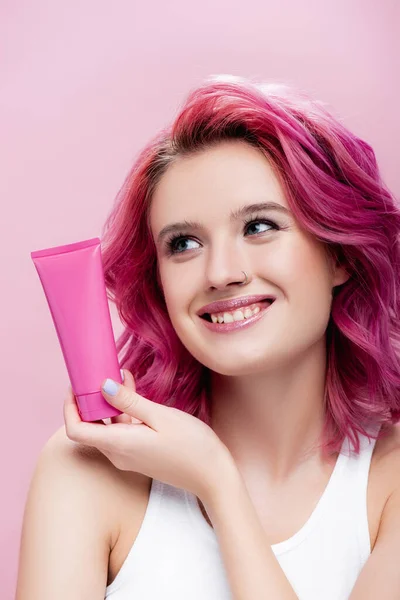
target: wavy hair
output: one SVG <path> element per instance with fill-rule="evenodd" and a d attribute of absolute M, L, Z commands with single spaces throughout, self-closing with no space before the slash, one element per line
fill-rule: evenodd
<path fill-rule="evenodd" d="M 390 423 L 397 423 L 400 417 L 400 335 L 399 331 L 400 285 L 400 208 L 397 200 L 382 181 L 374 152 L 369 144 L 352 133 L 319 101 L 309 98 L 307 94 L 284 84 L 261 82 L 233 76 L 213 76 L 190 91 L 172 124 L 162 130 L 141 150 L 117 195 L 102 231 L 102 257 L 108 299 L 115 303 L 124 329 L 116 343 L 121 365 L 133 372 L 138 393 L 153 400 L 185 411 L 210 424 L 210 371 L 192 356 L 178 338 L 169 318 L 159 278 L 155 246 L 148 222 L 149 208 L 155 187 L 170 165 L 179 158 L 192 155 L 222 141 L 239 138 L 264 152 L 280 179 L 290 208 L 300 226 L 324 244 L 329 254 L 346 267 L 350 279 L 333 290 L 332 308 L 326 332 L 327 367 L 325 393 L 325 421 L 319 444 L 325 454 L 338 452 L 345 435 L 356 453 L 360 450 L 358 433 L 374 437 L 368 429 L 370 424 L 380 425 L 379 438 Z"/>

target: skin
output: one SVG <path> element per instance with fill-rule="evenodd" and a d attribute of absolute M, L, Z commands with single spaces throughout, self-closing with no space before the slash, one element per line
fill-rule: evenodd
<path fill-rule="evenodd" d="M 301 228 L 293 216 L 270 212 L 257 215 L 274 221 L 281 229 L 276 231 L 261 223 L 245 235 L 243 221 L 230 222 L 229 213 L 243 204 L 271 200 L 289 208 L 281 186 L 270 164 L 258 150 L 242 142 L 230 141 L 192 157 L 178 160 L 164 175 L 153 196 L 149 221 L 156 245 L 160 279 L 170 319 L 181 341 L 193 356 L 212 371 L 212 413 L 211 426 L 229 450 L 234 459 L 269 542 L 275 544 L 291 537 L 307 520 L 329 481 L 338 455 L 325 459 L 315 447 L 322 428 L 325 373 L 325 333 L 331 309 L 333 288 L 346 282 L 349 276 L 343 267 L 333 264 L 323 245 Z M 205 328 L 196 313 L 204 305 L 215 300 L 263 293 L 275 295 L 277 299 L 269 313 L 250 328 L 218 335 Z M 398 427 L 393 427 L 385 439 L 376 444 L 371 463 L 368 491 L 368 517 L 371 549 L 375 544 L 384 507 L 399 479 L 393 475 L 398 471 L 400 440 Z M 201 230 L 183 230 L 184 238 L 174 247 L 181 252 L 171 256 L 164 239 L 158 242 L 160 232 L 166 225 L 185 220 L 203 223 Z M 129 520 L 122 517 L 124 533 L 120 538 L 115 556 L 111 556 L 111 577 L 116 575 L 135 538 L 137 525 L 125 528 Z M 144 489 L 144 500 L 139 523 L 144 517 L 150 486 Z M 203 516 L 214 526 L 202 502 L 198 499 Z M 243 279 L 242 269 L 249 275 L 246 286 L 237 286 Z"/>
<path fill-rule="evenodd" d="M 325 333 L 330 313 L 333 287 L 343 283 L 349 278 L 344 269 L 331 264 L 323 245 L 298 226 L 293 215 L 283 215 L 275 211 L 262 211 L 261 216 L 278 224 L 283 230 L 276 231 L 263 224 L 252 226 L 245 236 L 243 219 L 230 224 L 229 211 L 244 204 L 271 200 L 289 209 L 283 190 L 269 162 L 259 150 L 241 141 L 229 141 L 193 157 L 181 159 L 170 167 L 159 183 L 152 200 L 150 222 L 154 240 L 165 224 L 186 219 L 204 223 L 204 231 L 184 232 L 191 237 L 179 243 L 180 254 L 169 256 L 164 243 L 157 244 L 160 277 L 170 318 L 182 342 L 194 357 L 212 370 L 212 428 L 229 449 L 250 487 L 259 488 L 260 472 L 267 486 L 282 484 L 292 477 L 303 477 L 307 469 L 324 469 L 320 453 L 311 451 L 322 427 L 325 368 Z M 242 296 L 249 294 L 274 294 L 277 299 L 265 317 L 249 328 L 225 334 L 212 333 L 202 325 L 195 311 L 211 301 Z M 248 274 L 248 284 L 238 287 L 243 278 L 242 269 Z"/>
<path fill-rule="evenodd" d="M 270 200 L 288 208 L 283 191 L 267 159 L 257 150 L 241 141 L 232 141 L 173 164 L 158 184 L 150 209 L 150 227 L 155 240 L 166 225 L 185 219 L 203 222 L 201 231 L 184 231 L 190 239 L 178 246 L 188 251 L 170 257 L 164 243 L 156 243 L 159 271 L 169 315 L 180 339 L 197 360 L 212 370 L 212 428 L 233 457 L 270 544 L 277 543 L 293 535 L 306 522 L 326 486 L 338 455 L 325 460 L 314 446 L 321 432 L 325 370 L 325 333 L 332 302 L 332 289 L 348 280 L 346 271 L 328 260 L 324 247 L 300 228 L 293 216 L 265 211 L 257 215 L 274 222 L 282 229 L 277 231 L 262 223 L 244 228 L 243 220 L 229 221 L 229 211 L 245 204 Z M 148 502 L 152 476 L 111 461 L 114 452 L 101 452 L 102 444 L 80 443 L 78 435 L 68 438 L 64 426 L 53 435 L 41 453 L 26 503 L 16 600 L 53 598 L 56 589 L 58 599 L 104 598 L 104 587 L 115 579 L 134 542 L 142 524 Z M 368 518 L 372 549 L 376 540 L 385 504 L 399 484 L 400 444 L 399 428 L 393 425 L 388 436 L 375 445 L 368 485 Z M 195 312 L 210 301 L 252 294 L 273 294 L 278 298 L 263 318 L 249 328 L 225 334 L 210 333 Z M 65 423 L 71 429 L 83 430 L 74 412 Z M 184 427 L 177 425 L 178 432 L 186 431 L 198 424 L 188 420 Z M 123 460 L 141 459 L 137 452 L 126 452 Z M 125 370 L 126 386 L 134 389 L 133 377 Z M 232 515 L 226 514 L 231 527 L 241 526 Z M 162 468 L 161 457 L 166 454 L 161 445 L 156 467 Z M 242 269 L 249 275 L 247 285 L 237 286 L 243 279 Z M 129 423 L 131 419 L 124 414 L 113 422 Z M 173 469 L 170 474 L 172 485 L 181 471 Z M 160 418 L 160 428 L 169 424 Z M 172 421 L 164 432 L 171 433 Z M 194 477 L 193 484 L 205 478 Z M 225 521 L 221 513 L 216 521 Z"/>

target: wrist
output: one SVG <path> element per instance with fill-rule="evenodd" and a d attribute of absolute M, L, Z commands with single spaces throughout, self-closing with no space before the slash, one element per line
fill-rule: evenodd
<path fill-rule="evenodd" d="M 217 508 L 220 504 L 222 499 L 226 496 L 227 492 L 231 493 L 231 491 L 241 485 L 241 476 L 236 464 L 229 450 L 225 447 L 219 457 L 215 462 L 213 472 L 213 476 L 209 483 L 206 491 L 201 499 L 204 505 L 211 511 Z"/>

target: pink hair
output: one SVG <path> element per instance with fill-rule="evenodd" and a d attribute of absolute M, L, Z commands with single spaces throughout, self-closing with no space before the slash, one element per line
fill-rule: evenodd
<path fill-rule="evenodd" d="M 115 303 L 125 330 L 116 342 L 121 365 L 133 372 L 138 393 L 155 401 L 181 409 L 210 424 L 209 403 L 209 371 L 190 354 L 180 341 L 170 321 L 159 281 L 155 247 L 148 223 L 148 216 L 152 193 L 163 174 L 175 160 L 198 152 L 223 140 L 241 139 L 263 151 L 279 176 L 290 207 L 300 225 L 324 244 L 331 255 L 345 265 L 350 279 L 334 289 L 331 314 L 326 333 L 327 347 L 327 366 L 325 404 L 325 422 L 320 445 L 326 454 L 338 452 L 344 436 L 348 436 L 355 452 L 360 452 L 357 432 L 375 437 L 367 432 L 370 424 L 387 425 L 397 423 L 400 418 L 400 334 L 399 329 L 400 287 L 400 206 L 382 181 L 373 149 L 370 145 L 352 133 L 319 102 L 284 85 L 252 82 L 243 78 L 223 76 L 210 78 L 190 92 L 176 119 L 143 148 L 124 182 L 103 230 L 102 253 L 108 298 Z"/>

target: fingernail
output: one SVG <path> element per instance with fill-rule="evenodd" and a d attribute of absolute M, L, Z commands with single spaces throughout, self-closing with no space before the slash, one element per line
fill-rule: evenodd
<path fill-rule="evenodd" d="M 108 394 L 112 396 L 116 395 L 119 386 L 116 382 L 111 379 L 106 379 L 106 380 L 102 387 L 103 391 Z"/>
<path fill-rule="evenodd" d="M 121 377 L 123 382 L 124 382 L 124 378 L 125 378 L 124 374 L 123 369 L 120 369 Z"/>

